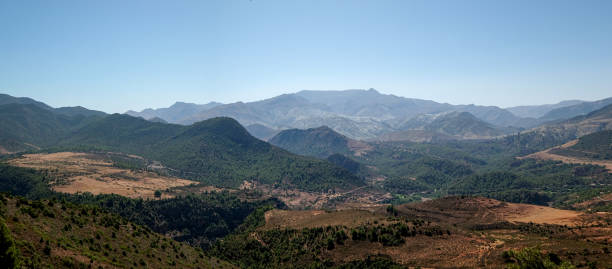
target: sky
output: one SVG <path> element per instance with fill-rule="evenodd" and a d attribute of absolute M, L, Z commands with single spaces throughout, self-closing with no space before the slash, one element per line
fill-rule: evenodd
<path fill-rule="evenodd" d="M 516 0 L 500 1 L 413 1 L 409 0 L 343 1 L 339 0 L 307 1 L 220 0 L 168 1 L 164 0 L 128 1 L 0 0 L 0 93 L 34 98 L 55 107 L 79 105 L 111 113 L 171 106 L 176 101 L 199 103 L 253 101 L 302 90 L 335 90 L 376 88 L 380 93 L 458 104 L 496 105 L 502 107 L 551 103 L 571 99 L 593 100 L 612 97 L 612 1 Z"/>

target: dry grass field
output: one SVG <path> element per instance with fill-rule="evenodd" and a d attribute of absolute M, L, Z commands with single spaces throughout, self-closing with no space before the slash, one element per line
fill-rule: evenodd
<path fill-rule="evenodd" d="M 89 192 L 93 194 L 116 194 L 133 198 L 153 198 L 156 190 L 162 191 L 162 198 L 172 197 L 171 193 L 163 191 L 169 189 L 197 184 L 197 182 L 178 178 L 163 176 L 153 172 L 119 168 L 114 166 L 112 161 L 100 154 L 69 152 L 61 152 L 46 154 L 26 154 L 19 158 L 10 160 L 9 163 L 16 166 L 44 170 L 58 179 L 51 185 L 55 191 L 67 193 L 82 193 Z M 136 156 L 127 156 L 131 158 L 140 158 Z"/>

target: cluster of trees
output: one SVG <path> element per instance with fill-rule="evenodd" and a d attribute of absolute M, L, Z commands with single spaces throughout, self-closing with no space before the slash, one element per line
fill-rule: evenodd
<path fill-rule="evenodd" d="M 48 179 L 43 172 L 31 169 L 16 167 L 0 164 L 0 192 L 5 192 L 33 199 L 53 199 L 71 202 L 77 204 L 94 206 L 119 215 L 132 222 L 149 227 L 155 232 L 163 234 L 172 234 L 176 240 L 189 242 L 190 244 L 204 248 L 208 248 L 214 241 L 229 234 L 238 228 L 250 214 L 260 207 L 277 208 L 284 208 L 285 206 L 282 202 L 274 198 L 260 199 L 255 194 L 255 199 L 246 200 L 241 198 L 242 193 L 231 193 L 226 191 L 197 195 L 191 195 L 159 200 L 153 200 L 133 199 L 117 195 L 67 194 L 58 193 L 51 191 L 46 183 Z M 32 207 L 25 209 L 32 214 L 44 214 L 36 209 L 39 202 L 34 202 Z"/>
<path fill-rule="evenodd" d="M 561 260 L 558 255 L 551 253 L 546 254 L 542 253 L 539 249 L 535 248 L 525 248 L 520 250 L 512 250 L 503 252 L 502 256 L 505 260 L 508 268 L 517 269 L 542 268 L 543 269 L 564 269 L 575 268 L 571 263 Z"/>
<path fill-rule="evenodd" d="M 200 250 L 167 238 L 154 232 L 149 228 L 132 223 L 117 215 L 106 212 L 97 206 L 79 205 L 53 198 L 49 200 L 30 200 L 0 193 L 0 264 L 5 268 L 86 268 L 96 263 L 112 265 L 114 267 L 144 267 L 149 266 L 157 268 L 173 264 L 182 268 L 195 267 L 206 260 Z M 75 259 L 74 256 L 89 257 L 89 264 L 81 259 Z M 65 256 L 56 254 L 64 252 L 76 254 Z"/>
<path fill-rule="evenodd" d="M 581 137 L 576 144 L 568 148 L 560 148 L 552 150 L 552 153 L 562 155 L 583 158 L 606 160 L 612 160 L 612 130 L 603 131 L 594 133 Z"/>

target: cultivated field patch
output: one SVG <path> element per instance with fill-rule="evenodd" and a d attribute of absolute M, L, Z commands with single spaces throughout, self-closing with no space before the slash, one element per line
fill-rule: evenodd
<path fill-rule="evenodd" d="M 136 169 L 128 169 L 116 167 L 111 159 L 104 154 L 92 153 L 64 152 L 52 153 L 26 154 L 21 157 L 8 161 L 12 165 L 46 171 L 53 179 L 51 183 L 53 190 L 66 193 L 83 193 L 88 192 L 94 194 L 116 194 L 132 198 L 154 198 L 154 194 L 159 189 L 162 193 L 162 198 L 172 197 L 171 193 L 164 191 L 174 188 L 198 184 L 198 182 L 173 177 L 163 176 L 151 171 Z M 134 158 L 138 156 L 124 156 Z"/>

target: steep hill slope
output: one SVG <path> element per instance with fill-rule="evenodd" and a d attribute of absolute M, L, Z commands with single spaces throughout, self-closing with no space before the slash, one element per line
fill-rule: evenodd
<path fill-rule="evenodd" d="M 2 245 L 14 245 L 13 257 L 15 268 L 80 268 L 91 266 L 98 268 L 122 268 L 139 267 L 160 268 L 170 266 L 185 268 L 230 268 L 234 266 L 214 258 L 207 257 L 200 251 L 183 243 L 180 243 L 153 232 L 148 228 L 133 224 L 117 216 L 104 212 L 96 207 L 77 205 L 49 200 L 35 201 L 0 195 L 0 223 Z M 3 268 L 9 268 L 10 263 L 4 263 Z"/>

